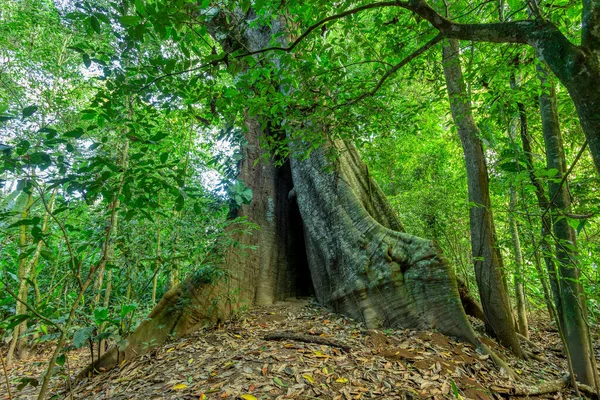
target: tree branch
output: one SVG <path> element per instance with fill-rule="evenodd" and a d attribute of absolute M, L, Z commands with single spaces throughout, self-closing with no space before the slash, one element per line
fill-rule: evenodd
<path fill-rule="evenodd" d="M 395 65 L 382 76 L 375 87 L 375 88 L 368 92 L 364 93 L 356 98 L 334 108 L 340 108 L 340 107 L 353 105 L 367 97 L 370 97 L 376 94 L 380 89 L 386 80 L 404 66 L 428 50 L 443 39 L 444 35 L 440 32 L 439 34 L 415 51 L 401 61 Z"/>
<path fill-rule="evenodd" d="M 428 21 L 437 29 L 447 37 L 456 39 L 478 41 L 502 43 L 518 43 L 529 44 L 532 40 L 532 34 L 539 26 L 539 22 L 528 20 L 493 23 L 465 24 L 454 22 L 444 17 L 437 12 L 424 0 L 411 0 L 408 5 L 399 6 L 415 13 Z"/>
<path fill-rule="evenodd" d="M 325 18 L 313 24 L 293 42 L 290 46 L 286 47 L 276 46 L 246 53 L 239 57 L 258 54 L 270 51 L 283 51 L 287 52 L 291 51 L 304 39 L 312 32 L 319 27 L 328 22 L 344 18 L 348 16 L 356 14 L 366 10 L 387 7 L 408 7 L 409 3 L 401 1 L 387 1 L 381 2 L 373 3 L 357 7 Z"/>

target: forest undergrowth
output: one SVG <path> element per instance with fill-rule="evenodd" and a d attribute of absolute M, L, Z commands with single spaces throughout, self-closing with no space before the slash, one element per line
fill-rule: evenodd
<path fill-rule="evenodd" d="M 575 398 L 575 393 L 566 383 L 567 367 L 556 328 L 543 313 L 532 313 L 530 342 L 522 343 L 536 358 L 521 361 L 483 334 L 483 323 L 472 321 L 484 341 L 506 360 L 519 377 L 516 381 L 510 380 L 503 371 L 496 368 L 488 356 L 480 355 L 471 347 L 433 331 L 393 330 L 368 330 L 361 324 L 331 312 L 306 299 L 275 303 L 242 313 L 236 319 L 169 343 L 145 356 L 100 375 L 75 382 L 76 373 L 90 362 L 89 349 L 82 348 L 69 353 L 65 368 L 53 378 L 50 399 L 271 399 L 415 399 L 426 398 L 489 399 L 512 398 L 563 399 Z M 36 349 L 29 358 L 19 361 L 8 373 L 13 399 L 31 399 L 37 397 L 37 388 L 31 385 L 21 390 L 17 388 L 24 376 L 38 380 L 47 363 L 48 354 L 52 349 L 47 344 Z M 11 399 L 4 384 L 0 389 L 0 400 Z M 540 389 L 548 393 L 526 395 Z M 599 342 L 596 336 L 596 355 L 600 349 Z M 282 336 L 290 339 L 271 340 Z M 328 344 L 317 343 L 323 338 Z"/>

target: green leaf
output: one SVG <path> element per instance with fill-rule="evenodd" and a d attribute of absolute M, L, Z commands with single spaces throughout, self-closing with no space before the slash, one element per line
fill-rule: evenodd
<path fill-rule="evenodd" d="M 52 161 L 50 155 L 46 153 L 42 152 L 35 152 L 30 155 L 30 162 L 33 164 L 38 166 L 43 169 L 47 168 L 51 163 Z"/>
<path fill-rule="evenodd" d="M 98 33 L 101 33 L 100 23 L 97 17 L 93 15 L 92 15 L 89 20 L 91 26 L 94 31 Z"/>
<path fill-rule="evenodd" d="M 27 107 L 22 110 L 22 117 L 25 118 L 29 117 L 35 113 L 38 109 L 38 106 L 33 105 Z"/>
<path fill-rule="evenodd" d="M 30 147 L 31 146 L 30 142 L 24 139 L 17 144 L 16 149 L 16 153 L 17 155 L 21 155 L 25 154 Z"/>
<path fill-rule="evenodd" d="M 8 115 L 0 115 L 0 122 L 4 122 L 15 118 L 14 116 Z"/>
<path fill-rule="evenodd" d="M 581 231 L 582 231 L 586 224 L 588 220 L 587 218 L 581 220 L 576 228 L 577 235 L 578 233 L 579 235 Z"/>
<path fill-rule="evenodd" d="M 133 312 L 137 307 L 137 305 L 135 304 L 127 304 L 122 306 L 120 313 L 121 318 L 123 318 L 127 315 Z"/>
<path fill-rule="evenodd" d="M 183 209 L 185 202 L 185 198 L 180 194 L 177 198 L 175 204 L 175 209 L 176 211 L 180 211 Z"/>
<path fill-rule="evenodd" d="M 97 325 L 99 325 L 104 322 L 108 319 L 108 309 L 105 307 L 101 307 L 96 309 L 95 309 L 93 313 L 94 315 L 94 319 Z"/>
<path fill-rule="evenodd" d="M 159 132 L 150 139 L 151 141 L 158 142 L 164 138 L 168 136 L 168 134 L 163 132 Z"/>
<path fill-rule="evenodd" d="M 137 16 L 124 16 L 120 18 L 120 22 L 125 26 L 130 26 L 137 25 L 139 22 L 139 17 Z"/>
<path fill-rule="evenodd" d="M 30 316 L 26 314 L 19 314 L 19 315 L 12 316 L 10 320 L 11 322 L 6 325 L 5 329 L 8 330 L 12 329 L 23 322 L 30 318 Z"/>
<path fill-rule="evenodd" d="M 273 380 L 275 384 L 276 385 L 280 387 L 287 387 L 288 385 L 281 381 L 282 380 L 278 377 L 274 377 Z"/>
<path fill-rule="evenodd" d="M 265 0 L 255 0 L 254 5 L 254 7 L 255 11 L 259 12 L 264 6 Z"/>
<path fill-rule="evenodd" d="M 69 131 L 63 134 L 63 136 L 77 139 L 81 137 L 85 133 L 83 129 L 81 128 L 77 128 L 77 129 Z"/>
<path fill-rule="evenodd" d="M 57 365 L 62 366 L 64 365 L 66 361 L 66 357 L 65 354 L 62 354 L 57 357 L 56 362 Z"/>
<path fill-rule="evenodd" d="M 146 15 L 147 17 L 147 12 L 144 5 L 142 0 L 135 0 L 135 4 L 136 12 L 145 17 Z"/>
<path fill-rule="evenodd" d="M 39 385 L 39 381 L 37 379 L 28 377 L 22 377 L 21 379 L 20 377 L 20 382 L 17 386 L 17 390 L 21 390 L 25 388 L 26 386 L 30 385 L 34 387 L 36 387 Z"/>
<path fill-rule="evenodd" d="M 82 114 L 82 120 L 91 120 L 97 117 L 97 112 L 88 110 Z"/>
<path fill-rule="evenodd" d="M 80 348 L 87 340 L 91 338 L 94 328 L 93 326 L 89 326 L 80 329 L 76 331 L 73 337 L 73 344 L 76 348 Z"/>
<path fill-rule="evenodd" d="M 454 381 L 450 380 L 451 384 L 452 391 L 456 399 L 462 400 L 462 396 L 459 393 L 459 391 Z"/>

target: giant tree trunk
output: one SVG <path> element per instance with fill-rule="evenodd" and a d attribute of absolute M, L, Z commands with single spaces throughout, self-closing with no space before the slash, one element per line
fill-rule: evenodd
<path fill-rule="evenodd" d="M 435 243 L 405 233 L 380 189 L 368 174 L 365 166 L 353 145 L 341 141 L 331 144 L 340 155 L 336 163 L 326 157 L 327 150 L 322 148 L 312 153 L 307 161 L 292 159 L 292 175 L 305 230 L 306 249 L 317 299 L 335 310 L 362 321 L 369 327 L 434 328 L 472 343 L 478 343 L 463 311 L 453 270 L 448 266 Z"/>
<path fill-rule="evenodd" d="M 242 214 L 261 228 L 251 235 L 240 234 L 237 239 L 244 244 L 258 246 L 241 254 L 238 246 L 228 250 L 225 267 L 230 275 L 227 282 L 217 282 L 202 274 L 196 274 L 166 294 L 142 325 L 128 338 L 128 346 L 123 349 L 112 349 L 93 366 L 97 369 L 108 368 L 125 359 L 142 354 L 165 341 L 169 335 L 182 336 L 205 324 L 227 317 L 243 306 L 271 303 L 310 289 L 298 282 L 311 283 L 298 275 L 310 273 L 315 293 L 319 302 L 365 323 L 369 327 L 384 327 L 434 329 L 476 345 L 484 352 L 490 352 L 477 338 L 468 321 L 461 304 L 454 273 L 433 242 L 404 233 L 382 192 L 368 174 L 354 146 L 341 141 L 330 145 L 340 154 L 335 162 L 328 158 L 326 149 L 315 150 L 305 161 L 293 159 L 279 169 L 264 160 L 253 136 L 260 127 L 249 119 L 249 144 L 246 148 L 241 174 L 254 192 L 252 203 L 242 209 Z M 303 263 L 307 254 L 309 271 Z M 296 198 L 301 218 L 297 215 Z M 263 160 L 254 166 L 256 159 Z"/>
<path fill-rule="evenodd" d="M 514 327 L 510 303 L 504 283 L 502 259 L 496 244 L 495 233 L 489 193 L 489 178 L 482 143 L 478 135 L 479 131 L 473 119 L 470 101 L 467 96 L 459 58 L 458 40 L 450 39 L 443 43 L 443 65 L 452 113 L 463 147 L 467 171 L 469 202 L 474 203 L 470 210 L 470 220 L 472 251 L 477 282 L 486 322 L 486 329 L 498 338 L 502 344 L 510 348 L 517 356 L 522 356 L 519 342 Z"/>
<path fill-rule="evenodd" d="M 571 204 L 567 181 L 560 183 L 567 171 L 561 132 L 559 126 L 554 84 L 547 79 L 547 73 L 542 67 L 538 67 L 542 90 L 539 98 L 542 127 L 546 149 L 546 155 L 547 167 L 558 171 L 555 179 L 549 183 L 550 206 L 556 245 L 556 256 L 560 278 L 558 283 L 562 309 L 560 313 L 562 317 L 561 323 L 572 358 L 573 368 L 578 380 L 586 385 L 595 386 L 595 372 L 592 362 L 592 357 L 586 320 L 586 304 L 580 279 L 580 273 L 577 263 L 577 255 L 576 234 L 565 216 L 570 213 Z"/>
<path fill-rule="evenodd" d="M 370 327 L 434 328 L 478 346 L 483 352 L 491 353 L 497 363 L 503 364 L 486 346 L 480 343 L 470 325 L 461 304 L 454 274 L 434 243 L 405 233 L 380 189 L 369 175 L 365 166 L 353 145 L 340 141 L 315 151 L 306 159 L 293 159 L 278 167 L 266 160 L 260 145 L 261 136 L 274 134 L 267 128 L 264 132 L 256 118 L 246 116 L 246 144 L 238 178 L 254 192 L 251 203 L 241 208 L 239 214 L 259 228 L 250 235 L 240 230 L 232 233 L 235 243 L 225 250 L 225 258 L 222 267 L 227 277 L 221 280 L 200 270 L 164 295 L 149 316 L 128 339 L 127 346 L 112 349 L 81 374 L 114 366 L 124 359 L 138 356 L 161 344 L 170 336 L 181 336 L 230 315 L 241 308 L 259 304 L 268 304 L 299 294 L 304 295 L 313 291 L 320 302 L 338 311 L 362 321 Z M 272 27 L 240 28 L 229 26 L 227 19 L 216 15 L 208 31 L 219 33 L 221 46 L 228 52 L 236 50 L 242 41 L 245 49 L 254 50 L 266 47 L 279 24 L 274 22 Z M 339 152 L 336 162 L 327 157 L 328 150 Z"/>

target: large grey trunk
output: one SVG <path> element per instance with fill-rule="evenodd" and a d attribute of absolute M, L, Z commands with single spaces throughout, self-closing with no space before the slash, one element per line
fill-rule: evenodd
<path fill-rule="evenodd" d="M 339 141 L 331 145 L 339 156 L 335 162 L 326 156 L 326 149 L 320 149 L 312 153 L 306 162 L 292 158 L 292 170 L 295 191 L 304 224 L 308 258 L 317 299 L 335 310 L 362 321 L 370 327 L 434 328 L 472 343 L 477 341 L 462 308 L 454 274 L 433 242 L 404 233 L 378 186 L 370 177 L 354 146 L 346 142 Z"/>
<path fill-rule="evenodd" d="M 510 303 L 504 282 L 502 258 L 496 244 L 496 238 L 491 207 L 488 172 L 479 131 L 474 121 L 471 110 L 471 104 L 468 98 L 460 65 L 458 41 L 450 38 L 443 43 L 443 66 L 452 113 L 464 151 L 467 174 L 469 201 L 474 204 L 470 209 L 470 224 L 472 251 L 477 282 L 486 322 L 486 328 L 517 355 L 522 356 L 519 342 L 514 327 Z"/>

